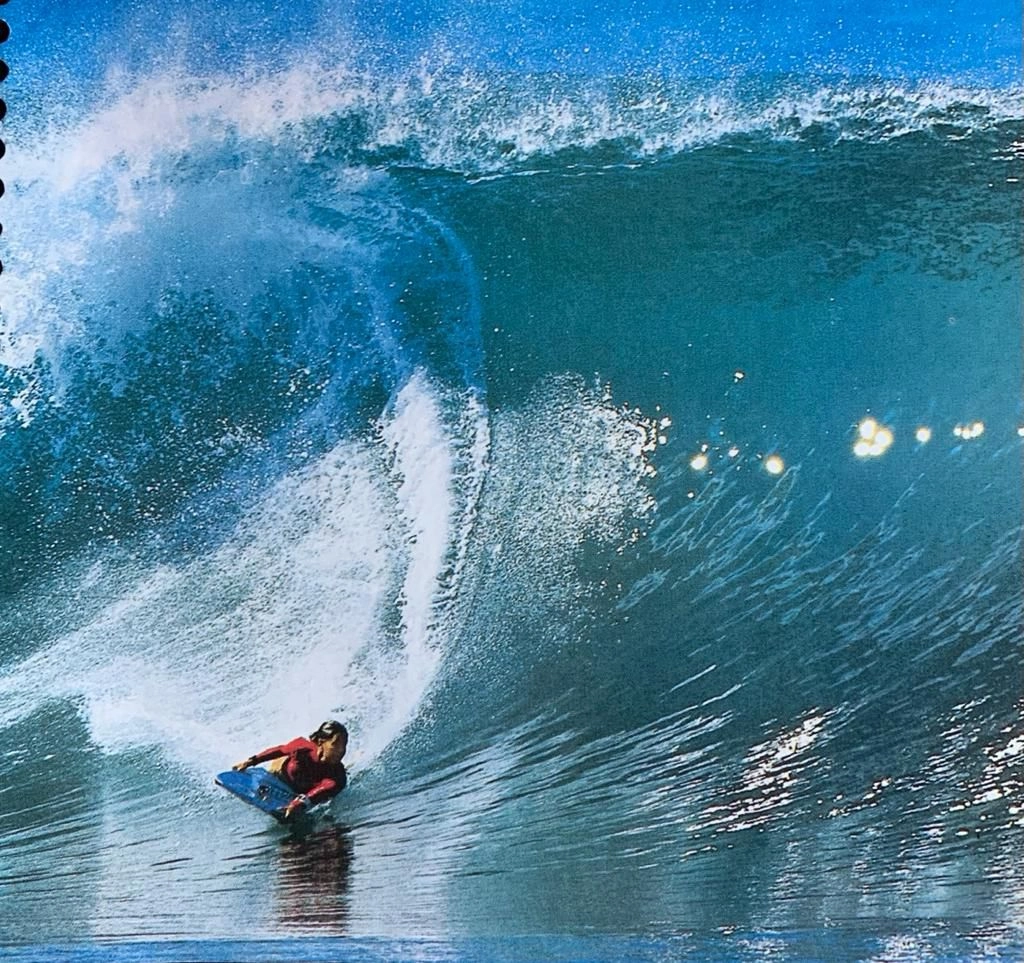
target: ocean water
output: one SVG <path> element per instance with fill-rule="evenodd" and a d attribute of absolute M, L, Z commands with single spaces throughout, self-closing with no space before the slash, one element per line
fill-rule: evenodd
<path fill-rule="evenodd" d="M 446 4 L 184 4 L 172 19 L 131 3 L 10 6 L 0 329 L 0 956 L 18 960 L 692 960 L 1019 959 L 1024 952 L 1024 635 L 1021 173 L 1024 148 L 1019 11 L 1003 3 L 665 7 L 651 0 L 632 5 Z M 215 788 L 211 776 L 252 751 L 314 729 L 327 716 L 350 725 L 350 788 L 308 827 L 289 832 Z"/>

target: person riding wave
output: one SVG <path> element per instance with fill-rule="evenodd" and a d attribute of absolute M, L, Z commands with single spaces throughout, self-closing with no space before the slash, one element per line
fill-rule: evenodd
<path fill-rule="evenodd" d="M 341 761 L 347 749 L 348 733 L 344 725 L 336 720 L 327 720 L 308 739 L 300 737 L 281 745 L 268 748 L 232 766 L 235 771 L 242 771 L 263 762 L 273 761 L 269 770 L 299 795 L 284 808 L 284 818 L 289 818 L 302 809 L 331 799 L 345 788 L 347 781 L 347 772 Z"/>

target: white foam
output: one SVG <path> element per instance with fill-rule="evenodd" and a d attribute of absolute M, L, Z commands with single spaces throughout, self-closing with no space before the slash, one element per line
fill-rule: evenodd
<path fill-rule="evenodd" d="M 136 564 L 120 573 L 123 591 L 96 617 L 0 676 L 0 725 L 7 726 L 54 700 L 79 705 L 95 743 L 109 753 L 154 746 L 166 758 L 203 775 L 263 747 L 311 730 L 324 718 L 339 715 L 351 726 L 357 763 L 364 766 L 413 720 L 444 653 L 444 609 L 437 606 L 442 574 L 458 539 L 452 527 L 464 516 L 453 482 L 458 471 L 437 396 L 424 376 L 418 374 L 404 387 L 382 425 L 383 446 L 346 441 L 308 468 L 279 481 L 222 544 L 196 560 L 174 566 Z M 95 583 L 95 567 L 84 577 Z"/>
<path fill-rule="evenodd" d="M 350 67 L 333 52 L 308 54 L 275 71 L 197 76 L 174 69 L 130 81 L 119 77 L 96 100 L 104 105 L 78 123 L 65 122 L 32 133 L 31 147 L 8 159 L 8 169 L 22 191 L 28 183 L 45 182 L 54 193 L 67 195 L 114 171 L 117 208 L 127 216 L 134 206 L 134 185 L 162 168 L 168 158 L 186 158 L 205 146 L 227 142 L 299 146 L 309 159 L 315 156 L 332 130 L 305 126 L 314 121 L 356 115 L 366 128 L 360 146 L 366 150 L 415 144 L 425 164 L 461 170 L 491 169 L 571 148 L 591 148 L 609 141 L 634 140 L 638 154 L 647 156 L 699 146 L 743 132 L 785 137 L 819 124 L 837 127 L 845 136 L 883 139 L 960 117 L 981 128 L 1021 116 L 1020 89 L 976 87 L 951 81 L 795 81 L 757 92 L 742 83 L 629 79 L 627 84 L 596 78 L 569 81 L 555 75 L 497 76 L 454 68 L 442 58 L 436 66 L 423 62 L 397 77 Z"/>
<path fill-rule="evenodd" d="M 496 516 L 515 519 L 501 542 L 492 547 L 492 551 L 512 550 L 516 564 L 530 571 L 529 580 L 538 587 L 544 582 L 559 591 L 569 590 L 574 553 L 588 540 L 618 546 L 635 537 L 630 528 L 650 514 L 655 505 L 647 480 L 654 472 L 652 455 L 658 445 L 658 424 L 638 410 L 612 404 L 611 397 L 586 388 L 578 378 L 558 378 L 536 391 L 522 412 L 503 412 L 495 417 L 493 456 L 498 462 L 487 489 Z"/>

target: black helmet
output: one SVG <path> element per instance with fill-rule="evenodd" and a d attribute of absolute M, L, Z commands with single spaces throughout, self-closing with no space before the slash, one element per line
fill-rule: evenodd
<path fill-rule="evenodd" d="M 325 720 L 311 736 L 311 741 L 325 741 L 332 738 L 337 735 L 341 735 L 347 743 L 348 739 L 348 732 L 345 726 L 341 722 L 334 720 Z"/>

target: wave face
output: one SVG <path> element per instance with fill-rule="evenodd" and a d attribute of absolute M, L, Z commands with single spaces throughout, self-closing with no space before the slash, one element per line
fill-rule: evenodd
<path fill-rule="evenodd" d="M 109 39 L 90 54 L 74 49 L 40 4 L 54 75 L 25 73 L 10 170 L 0 346 L 0 732 L 5 942 L 341 934 L 449 938 L 510 934 L 818 933 L 850 925 L 888 934 L 882 954 L 936 954 L 951 925 L 977 953 L 1019 945 L 1022 913 L 1022 603 L 1020 175 L 1024 122 L 995 8 L 953 12 L 927 50 L 906 18 L 884 64 L 862 42 L 880 18 L 862 8 L 827 25 L 802 8 L 757 32 L 733 9 L 731 62 L 713 9 L 667 22 L 640 8 L 616 53 L 592 10 L 529 19 L 506 63 L 486 53 L 509 13 L 449 10 L 431 35 L 399 31 L 423 12 L 405 8 L 387 25 L 360 4 L 343 27 L 312 5 L 280 14 L 278 67 L 259 71 L 245 61 L 241 29 L 274 12 L 255 3 L 216 29 L 195 4 L 177 39 L 221 35 L 170 63 L 134 60 L 151 40 L 145 13 L 98 10 Z M 212 787 L 211 773 L 334 715 L 352 728 L 352 787 L 305 836 L 280 833 Z M 686 62 L 645 46 L 653 23 L 694 55 Z M 951 52 L 940 37 L 982 17 L 993 27 Z M 795 22 L 809 30 L 806 69 L 793 73 Z M 582 37 L 592 37 L 593 70 L 578 70 Z"/>

